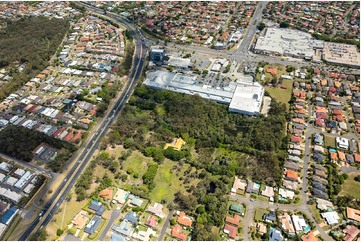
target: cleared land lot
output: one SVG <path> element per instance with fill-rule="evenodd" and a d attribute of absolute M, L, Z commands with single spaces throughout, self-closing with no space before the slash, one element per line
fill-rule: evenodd
<path fill-rule="evenodd" d="M 283 83 L 283 85 L 287 87 L 287 89 L 283 89 L 280 87 L 275 87 L 277 88 L 271 87 L 267 87 L 266 85 L 265 89 L 270 95 L 273 98 L 282 103 L 285 103 L 287 107 L 288 110 L 289 108 L 289 103 L 288 103 L 290 100 L 292 92 L 292 83 L 294 83 L 290 80 L 284 80 Z"/>
<path fill-rule="evenodd" d="M 354 180 L 354 178 L 359 174 L 355 173 L 353 174 L 349 174 L 349 176 L 342 186 L 342 191 L 341 189 L 340 195 L 348 195 L 353 197 L 357 199 L 360 199 L 360 193 L 359 191 L 360 183 Z"/>
<path fill-rule="evenodd" d="M 336 138 L 334 137 L 325 135 L 325 146 L 328 147 L 336 148 Z"/>

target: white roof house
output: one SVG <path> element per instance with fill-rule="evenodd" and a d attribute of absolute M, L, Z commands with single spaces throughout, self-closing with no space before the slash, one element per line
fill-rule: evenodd
<path fill-rule="evenodd" d="M 292 217 L 292 222 L 293 220 L 294 227 L 297 233 L 298 232 L 303 231 L 304 228 L 308 226 L 307 225 L 305 219 L 301 216 L 295 215 L 290 216 Z"/>
<path fill-rule="evenodd" d="M 0 165 L 0 169 L 4 171 L 9 172 L 12 168 L 13 166 L 5 162 L 1 162 Z"/>
<path fill-rule="evenodd" d="M 1 223 L 0 224 L 0 238 L 2 236 L 7 227 L 5 224 Z"/>
<path fill-rule="evenodd" d="M 128 192 L 118 188 L 116 193 L 113 198 L 113 200 L 114 200 L 121 204 L 124 204 L 126 200 L 127 199 L 129 194 Z"/>
<path fill-rule="evenodd" d="M 266 188 L 263 192 L 262 190 L 262 195 L 270 198 L 273 197 L 274 197 L 274 191 L 273 187 L 267 186 L 266 187 Z"/>
<path fill-rule="evenodd" d="M 326 220 L 329 225 L 333 224 L 337 224 L 340 219 L 340 218 L 337 213 L 336 211 L 333 211 L 329 212 L 321 213 L 321 216 Z"/>
<path fill-rule="evenodd" d="M 294 195 L 294 192 L 286 189 L 280 188 L 279 189 L 279 195 L 284 198 L 286 198 L 293 199 Z"/>
<path fill-rule="evenodd" d="M 336 137 L 336 141 L 338 148 L 348 149 L 349 145 L 349 140 L 345 138 Z"/>

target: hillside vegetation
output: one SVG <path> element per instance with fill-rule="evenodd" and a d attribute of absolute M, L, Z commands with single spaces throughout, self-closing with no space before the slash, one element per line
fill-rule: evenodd
<path fill-rule="evenodd" d="M 209 101 L 197 96 L 186 95 L 165 91 L 159 91 L 142 86 L 138 86 L 113 127 L 113 132 L 109 133 L 102 146 L 106 148 L 106 144 L 117 145 L 121 144 L 128 150 L 139 150 L 146 156 L 152 157 L 155 162 L 162 164 L 167 158 L 181 164 L 187 163 L 191 165 L 189 172 L 185 172 L 182 178 L 189 183 L 197 179 L 199 182 L 175 193 L 175 201 L 167 204 L 170 209 L 177 208 L 184 209 L 197 218 L 197 222 L 191 237 L 196 240 L 220 240 L 219 235 L 210 233 L 212 226 L 222 226 L 227 209 L 228 195 L 235 175 L 258 181 L 263 181 L 270 185 L 280 184 L 282 176 L 282 169 L 286 154 L 287 138 L 284 134 L 286 119 L 286 105 L 273 101 L 268 117 L 249 117 L 238 114 L 229 113 L 226 106 Z M 143 190 L 144 196 L 148 197 L 153 188 L 158 186 L 157 180 L 152 178 L 161 170 L 149 167 L 148 176 L 143 176 L 143 183 L 148 185 Z M 171 142 L 181 136 L 186 143 L 179 152 L 171 148 L 164 149 L 165 144 Z M 193 173 L 191 167 L 195 167 Z"/>
<path fill-rule="evenodd" d="M 10 74 L 13 75 L 13 80 L 5 84 L 0 90 L 0 100 L 16 90 L 30 79 L 47 67 L 49 58 L 55 53 L 65 34 L 69 27 L 69 23 L 67 20 L 57 19 L 49 19 L 41 17 L 30 17 L 28 18 L 24 18 L 17 21 L 8 21 L 6 28 L 0 30 L 0 68 L 11 66 L 15 62 L 20 63 L 18 64 L 26 63 L 26 69 L 21 73 L 17 73 L 16 67 L 10 70 Z"/>

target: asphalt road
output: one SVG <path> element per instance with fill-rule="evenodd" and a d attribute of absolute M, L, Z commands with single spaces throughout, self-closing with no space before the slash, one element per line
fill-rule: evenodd
<path fill-rule="evenodd" d="M 113 210 L 113 211 L 109 220 L 106 226 L 103 230 L 101 234 L 98 238 L 99 241 L 104 241 L 104 239 L 107 233 L 116 220 L 117 219 L 118 219 L 121 213 L 121 210 Z"/>
<path fill-rule="evenodd" d="M 163 241 L 163 238 L 167 228 L 170 222 L 170 220 L 172 217 L 175 211 L 173 209 L 170 213 L 169 211 L 168 217 L 167 215 L 165 222 L 157 239 L 157 241 Z"/>
<path fill-rule="evenodd" d="M 25 241 L 31 233 L 37 230 L 38 225 L 40 224 L 40 229 L 46 226 L 51 220 L 56 211 L 65 199 L 68 193 L 75 184 L 77 179 L 85 168 L 90 160 L 94 152 L 97 148 L 103 136 L 105 136 L 110 126 L 125 105 L 127 100 L 132 93 L 143 70 L 145 62 L 145 58 L 147 51 L 145 47 L 143 46 L 139 32 L 122 18 L 117 17 L 115 20 L 126 27 L 130 31 L 134 38 L 136 48 L 133 61 L 133 65 L 129 76 L 129 80 L 122 94 L 119 96 L 114 105 L 107 113 L 104 118 L 100 121 L 98 126 L 100 130 L 94 129 L 93 134 L 89 136 L 85 143 L 85 147 L 82 151 L 78 160 L 68 172 L 64 180 L 56 191 L 55 191 L 53 196 L 46 204 L 39 215 L 21 236 L 18 240 Z M 45 219 L 42 219 L 44 215 Z"/>

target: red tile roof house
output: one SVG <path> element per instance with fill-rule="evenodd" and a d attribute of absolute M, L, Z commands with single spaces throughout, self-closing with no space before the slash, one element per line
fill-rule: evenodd
<path fill-rule="evenodd" d="M 188 236 L 187 235 L 182 233 L 182 228 L 181 226 L 177 224 L 177 225 L 174 226 L 172 230 L 172 236 L 183 241 L 186 241 Z"/>
<path fill-rule="evenodd" d="M 324 120 L 323 120 L 319 118 L 317 118 L 315 122 L 315 126 L 325 128 L 325 124 Z"/>
<path fill-rule="evenodd" d="M 69 132 L 63 139 L 64 141 L 68 142 L 72 139 L 73 135 L 73 132 Z"/>
<path fill-rule="evenodd" d="M 233 239 L 236 237 L 238 228 L 234 226 L 229 224 L 225 224 L 224 228 L 224 232 L 227 234 L 228 234 L 229 237 Z"/>
<path fill-rule="evenodd" d="M 157 223 L 157 219 L 154 215 L 150 215 L 147 219 L 145 223 L 145 225 L 146 225 L 153 228 L 154 227 L 155 227 Z"/>
<path fill-rule="evenodd" d="M 240 222 L 240 216 L 237 214 L 235 214 L 234 217 L 231 217 L 227 216 L 226 218 L 226 222 L 230 224 L 232 224 L 238 226 Z"/>
<path fill-rule="evenodd" d="M 302 139 L 300 138 L 302 137 L 292 136 L 290 138 L 291 142 L 298 144 L 300 144 Z"/>
<path fill-rule="evenodd" d="M 322 119 L 329 119 L 329 115 L 326 113 L 322 112 L 318 112 L 317 114 L 316 112 L 316 117 Z"/>
<path fill-rule="evenodd" d="M 79 132 L 75 134 L 71 141 L 71 142 L 75 143 L 76 142 L 82 137 L 82 133 L 80 132 Z"/>
<path fill-rule="evenodd" d="M 188 217 L 186 216 L 184 212 L 180 212 L 178 218 L 177 217 L 177 222 L 182 225 L 190 227 L 192 226 L 192 220 Z"/>
<path fill-rule="evenodd" d="M 346 241 L 352 241 L 356 238 L 360 231 L 356 226 L 347 226 L 347 228 L 342 231 L 346 234 L 346 235 L 343 240 Z"/>
<path fill-rule="evenodd" d="M 298 173 L 296 172 L 291 170 L 287 170 L 285 173 L 286 178 L 289 180 L 297 181 L 298 179 Z"/>

